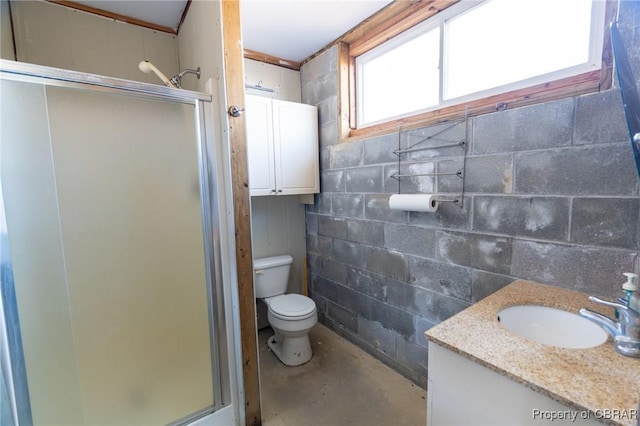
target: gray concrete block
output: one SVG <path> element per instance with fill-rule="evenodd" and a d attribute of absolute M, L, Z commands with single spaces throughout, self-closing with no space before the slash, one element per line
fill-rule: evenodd
<path fill-rule="evenodd" d="M 615 89 L 606 91 L 584 95 L 577 98 L 576 109 L 576 115 L 574 133 L 574 144 L 585 144 L 619 142 L 629 142 L 629 136 L 620 91 Z"/>
<path fill-rule="evenodd" d="M 436 243 L 435 230 L 427 228 L 416 226 L 402 224 L 384 223 L 384 246 L 401 252 L 424 257 L 429 257 L 433 258 L 435 255 L 435 245 Z"/>
<path fill-rule="evenodd" d="M 319 102 L 316 104 L 318 113 L 318 124 L 323 125 L 327 123 L 334 122 L 337 120 L 338 114 L 338 99 L 337 94 L 324 99 L 319 99 Z"/>
<path fill-rule="evenodd" d="M 465 191 L 473 193 L 491 193 L 498 194 L 503 193 L 507 194 L 513 192 L 514 163 L 512 154 L 497 154 L 495 155 L 470 156 L 466 159 L 465 174 Z"/>
<path fill-rule="evenodd" d="M 309 253 L 307 257 L 307 264 L 310 269 L 313 270 L 316 275 L 323 275 L 321 272 L 321 267 L 322 257 L 314 254 Z"/>
<path fill-rule="evenodd" d="M 431 328 L 436 325 L 436 323 L 425 318 L 418 316 L 414 316 L 414 335 L 411 340 L 413 342 L 422 347 L 427 348 L 428 346 L 428 340 L 424 333 Z"/>
<path fill-rule="evenodd" d="M 465 309 L 472 305 L 459 299 L 441 295 L 438 298 L 438 318 L 440 322 L 444 321 L 460 312 Z"/>
<path fill-rule="evenodd" d="M 362 141 L 352 141 L 354 142 L 336 144 L 328 147 L 329 151 L 330 167 L 335 168 L 354 167 L 362 165 L 363 157 L 363 145 Z"/>
<path fill-rule="evenodd" d="M 372 245 L 383 246 L 384 242 L 384 223 L 378 221 L 349 219 L 347 222 L 347 239 L 351 241 Z"/>
<path fill-rule="evenodd" d="M 300 71 L 300 77 L 303 84 L 321 79 L 322 76 L 331 73 L 333 60 L 332 56 L 336 56 L 336 52 L 329 49 L 302 65 Z"/>
<path fill-rule="evenodd" d="M 375 193 L 383 192 L 383 171 L 382 166 L 368 166 L 366 167 L 360 167 L 345 170 L 346 192 Z"/>
<path fill-rule="evenodd" d="M 621 273 L 631 271 L 635 271 L 634 262 L 637 257 L 637 252 L 622 250 L 558 244 L 548 244 L 523 240 L 514 240 L 513 249 L 513 257 L 512 276 L 552 284 L 606 297 L 612 297 L 619 294 L 621 284 L 624 280 Z"/>
<path fill-rule="evenodd" d="M 566 149 L 516 154 L 515 188 L 517 193 L 549 195 L 606 195 L 610 196 L 623 195 L 636 195 L 638 177 L 629 143 L 612 144 L 602 146 L 592 146 L 588 145 Z"/>
<path fill-rule="evenodd" d="M 381 351 L 392 356 L 395 356 L 395 343 L 396 333 L 383 327 L 380 323 L 368 320 L 358 317 L 357 321 L 358 325 L 357 329 L 358 331 L 358 336 L 368 344 L 377 350 Z"/>
<path fill-rule="evenodd" d="M 321 78 L 317 81 L 318 85 L 316 90 L 317 96 L 319 100 L 327 99 L 337 94 L 338 92 L 338 76 L 336 72 L 331 72 L 326 74 Z"/>
<path fill-rule="evenodd" d="M 330 170 L 329 150 L 328 148 L 323 148 L 321 147 L 319 155 L 320 170 Z"/>
<path fill-rule="evenodd" d="M 318 215 L 316 214 L 309 208 L 312 205 L 307 205 L 305 215 L 305 229 L 307 234 L 317 234 L 318 226 Z"/>
<path fill-rule="evenodd" d="M 347 280 L 347 266 L 343 263 L 335 260 L 314 256 L 312 259 L 313 263 L 310 264 L 315 273 L 324 277 L 334 282 L 345 285 Z"/>
<path fill-rule="evenodd" d="M 306 211 L 308 212 L 324 214 L 331 214 L 331 204 L 332 192 L 322 192 L 320 193 L 314 194 L 314 204 L 306 205 Z"/>
<path fill-rule="evenodd" d="M 371 298 L 372 310 L 372 316 L 371 320 L 379 322 L 386 329 L 394 331 L 404 337 L 408 339 L 413 335 L 413 315 L 405 311 L 385 303 Z"/>
<path fill-rule="evenodd" d="M 399 170 L 397 164 L 392 164 L 384 166 L 384 192 L 393 193 L 431 193 L 435 192 L 435 176 L 419 176 L 423 174 L 431 174 L 435 172 L 435 163 L 431 162 L 411 163 L 403 162 Z M 408 175 L 404 177 L 393 178 L 393 175 Z"/>
<path fill-rule="evenodd" d="M 348 311 L 353 313 L 357 316 L 369 320 L 373 320 L 373 310 L 374 312 L 373 303 L 374 299 L 347 287 L 341 286 L 337 286 L 337 298 L 332 299 L 334 302 Z"/>
<path fill-rule="evenodd" d="M 321 149 L 326 149 L 330 146 L 337 144 L 339 141 L 338 129 L 338 125 L 337 121 L 331 121 L 327 123 L 319 124 L 319 144 Z"/>
<path fill-rule="evenodd" d="M 573 98 L 559 100 L 474 117 L 472 150 L 474 154 L 495 153 L 560 147 L 570 145 L 572 141 L 574 109 L 574 102 Z"/>
<path fill-rule="evenodd" d="M 318 102 L 317 91 L 318 86 L 312 82 L 306 82 L 301 84 L 301 101 L 307 104 L 314 105 Z"/>
<path fill-rule="evenodd" d="M 316 274 L 312 272 L 311 276 L 311 280 L 310 293 L 315 294 L 313 295 L 321 296 L 329 300 L 336 300 L 338 288 L 338 284 L 326 278 Z"/>
<path fill-rule="evenodd" d="M 315 303 L 318 316 L 318 321 L 323 324 L 326 322 L 327 304 L 327 300 L 321 296 L 316 294 L 310 293 L 309 295 Z"/>
<path fill-rule="evenodd" d="M 344 193 L 334 193 L 332 199 L 332 208 L 334 215 L 339 216 L 362 218 L 364 217 L 364 194 Z"/>
<path fill-rule="evenodd" d="M 388 290 L 387 303 L 400 309 L 409 312 L 414 316 L 418 315 L 435 323 L 439 321 L 438 306 L 439 294 L 422 288 L 413 286 L 400 281 L 388 280 Z"/>
<path fill-rule="evenodd" d="M 345 239 L 347 235 L 346 219 L 321 215 L 318 218 L 318 235 L 322 235 L 331 237 L 335 237 Z"/>
<path fill-rule="evenodd" d="M 351 312 L 348 311 L 331 301 L 326 301 L 327 309 L 327 317 L 331 319 L 336 325 L 340 327 L 345 328 L 354 332 L 357 332 L 358 328 L 358 323 L 357 316 Z"/>
<path fill-rule="evenodd" d="M 333 258 L 338 259 L 347 264 L 359 268 L 365 268 L 367 263 L 368 247 L 357 243 L 349 242 L 338 239 L 333 240 Z"/>
<path fill-rule="evenodd" d="M 466 139 L 466 126 L 464 120 L 457 120 L 446 122 L 402 133 L 402 140 L 401 144 L 403 148 L 429 148 L 423 150 L 415 151 L 408 154 L 404 154 L 403 160 L 424 160 L 428 159 L 462 155 L 463 149 L 456 144 Z M 431 149 L 436 146 L 455 144 L 455 146 L 443 148 Z"/>
<path fill-rule="evenodd" d="M 333 253 L 332 243 L 333 239 L 325 236 L 313 234 L 307 234 L 307 251 L 309 254 L 313 254 L 327 258 L 331 258 Z"/>
<path fill-rule="evenodd" d="M 613 246 L 633 249 L 638 248 L 638 232 L 639 200 L 635 198 L 575 198 L 573 204 L 571 222 L 571 241 L 580 243 L 603 246 Z"/>
<path fill-rule="evenodd" d="M 506 274 L 510 273 L 511 257 L 511 238 L 499 237 L 475 234 L 438 231 L 437 236 L 437 245 L 436 258 L 451 263 L 497 273 Z"/>
<path fill-rule="evenodd" d="M 320 176 L 320 188 L 322 193 L 327 192 L 344 192 L 346 187 L 345 184 L 345 175 L 343 170 L 328 170 L 326 171 L 321 171 Z"/>
<path fill-rule="evenodd" d="M 370 247 L 368 251 L 366 267 L 370 271 L 384 275 L 391 278 L 407 281 L 409 274 L 409 265 L 407 256 L 401 253 L 380 248 L 374 247 Z"/>
<path fill-rule="evenodd" d="M 488 196 L 475 196 L 473 204 L 473 230 L 517 236 L 522 236 L 561 241 L 566 241 L 568 237 L 569 210 L 570 206 L 569 199 L 558 197 L 522 197 Z"/>
<path fill-rule="evenodd" d="M 387 279 L 385 276 L 361 269 L 349 267 L 347 273 L 347 286 L 361 293 L 383 301 L 387 301 Z"/>
<path fill-rule="evenodd" d="M 513 277 L 502 275 L 485 272 L 486 271 L 473 270 L 472 275 L 472 302 L 474 303 L 479 301 L 509 284 L 515 280 Z"/>
<path fill-rule="evenodd" d="M 443 202 L 439 204 L 437 211 L 432 213 L 428 212 L 410 212 L 410 223 L 413 225 L 464 230 L 469 229 L 470 225 L 470 213 L 472 205 L 472 198 L 467 194 L 462 198 L 463 206 L 461 207 L 457 204 L 450 202 Z"/>
<path fill-rule="evenodd" d="M 399 157 L 392 152 L 398 148 L 398 135 L 396 133 L 386 135 L 364 140 L 364 154 L 363 161 L 365 165 L 397 162 Z"/>
<path fill-rule="evenodd" d="M 416 257 L 409 257 L 410 281 L 413 285 L 429 290 L 433 292 L 458 298 L 467 301 L 471 301 L 472 287 L 472 270 L 468 268 Z"/>
<path fill-rule="evenodd" d="M 365 194 L 365 218 L 369 219 L 385 221 L 385 222 L 408 223 L 409 219 L 409 213 L 405 211 L 393 210 L 389 208 L 389 200 L 390 194 Z"/>
<path fill-rule="evenodd" d="M 409 367 L 422 372 L 426 375 L 427 369 L 428 353 L 427 348 L 418 345 L 400 336 L 396 336 L 396 357 L 400 363 L 407 365 Z"/>
<path fill-rule="evenodd" d="M 442 174 L 435 178 L 436 186 L 436 192 L 441 193 L 462 193 L 465 182 L 463 179 L 465 179 L 466 168 L 463 157 L 458 157 L 438 161 L 436 167 L 437 173 Z M 449 175 L 449 173 L 453 173 L 453 175 Z"/>

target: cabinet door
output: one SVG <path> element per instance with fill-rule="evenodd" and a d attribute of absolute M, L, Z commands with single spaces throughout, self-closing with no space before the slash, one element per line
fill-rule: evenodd
<path fill-rule="evenodd" d="M 273 105 L 275 152 L 276 188 L 278 194 L 286 195 L 314 193 L 319 193 L 319 155 L 317 117 L 317 107 L 304 104 L 274 100 Z"/>
<path fill-rule="evenodd" d="M 246 125 L 246 132 L 248 163 L 248 168 L 250 195 L 274 195 L 276 190 L 274 163 L 274 146 L 273 133 L 272 106 L 271 99 L 268 98 L 245 95 Z"/>

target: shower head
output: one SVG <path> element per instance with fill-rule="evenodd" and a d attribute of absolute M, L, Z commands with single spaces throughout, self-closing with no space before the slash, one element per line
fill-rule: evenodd
<path fill-rule="evenodd" d="M 166 86 L 176 88 L 180 88 L 171 81 L 171 80 L 149 61 L 144 60 L 139 63 L 138 67 L 141 71 L 145 73 L 149 73 L 153 72 L 161 79 Z"/>

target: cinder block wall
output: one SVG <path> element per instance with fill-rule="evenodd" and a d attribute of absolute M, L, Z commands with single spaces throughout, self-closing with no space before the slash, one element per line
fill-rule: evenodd
<path fill-rule="evenodd" d="M 321 192 L 306 213 L 309 284 L 310 294 L 318 305 L 320 321 L 423 387 L 426 383 L 427 345 L 423 332 L 519 277 L 609 297 L 618 295 L 625 271 L 637 271 L 639 240 L 639 182 L 632 155 L 620 94 L 617 89 L 474 117 L 457 125 L 446 124 L 347 143 L 337 143 L 337 48 L 330 49 L 303 66 L 301 73 L 303 102 L 319 106 L 321 155 Z M 443 203 L 435 214 L 389 210 L 388 195 L 398 192 L 398 183 L 390 176 L 398 171 L 398 160 L 393 149 L 410 145 L 432 134 L 449 141 L 467 140 L 464 207 Z M 403 174 L 455 171 L 462 167 L 461 148 L 448 148 L 405 155 L 400 169 Z M 459 177 L 403 178 L 400 190 L 404 193 L 459 191 Z M 640 46 L 640 2 L 622 1 L 620 7 L 621 31 L 628 46 Z M 636 76 L 640 76 L 640 49 L 631 48 Z"/>

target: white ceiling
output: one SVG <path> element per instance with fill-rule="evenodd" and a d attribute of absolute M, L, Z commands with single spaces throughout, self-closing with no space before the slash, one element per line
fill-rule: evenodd
<path fill-rule="evenodd" d="M 304 60 L 324 47 L 391 2 L 390 0 L 241 0 L 241 17 L 244 48 L 280 58 L 298 62 Z"/>
<path fill-rule="evenodd" d="M 291 61 L 299 62 L 309 57 L 391 2 L 393 0 L 240 0 L 244 48 Z M 174 29 L 178 26 L 187 0 L 129 0 L 125 1 L 105 0 L 76 1 L 76 2 Z"/>

